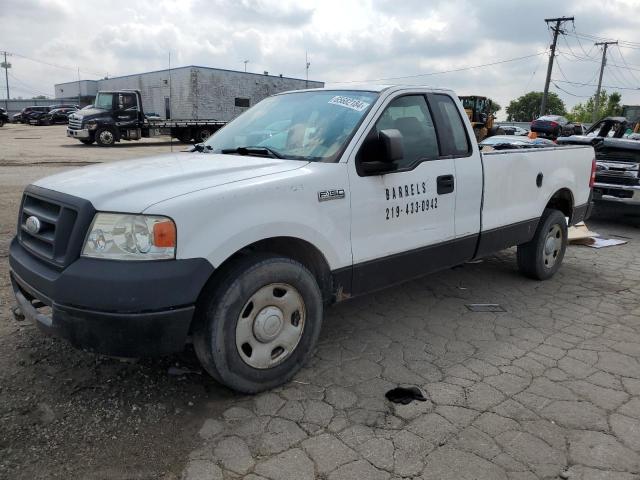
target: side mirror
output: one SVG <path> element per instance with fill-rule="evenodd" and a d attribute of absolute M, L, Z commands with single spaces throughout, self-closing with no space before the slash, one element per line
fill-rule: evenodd
<path fill-rule="evenodd" d="M 379 131 L 378 135 L 370 135 L 365 141 L 359 153 L 362 172 L 368 175 L 380 174 L 396 170 L 398 166 L 394 163 L 403 158 L 404 154 L 401 131 L 394 129 L 387 129 Z"/>

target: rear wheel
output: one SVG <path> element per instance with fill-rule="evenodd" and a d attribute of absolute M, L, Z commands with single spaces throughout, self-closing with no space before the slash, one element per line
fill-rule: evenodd
<path fill-rule="evenodd" d="M 0 119 L 0 127 L 3 127 L 5 122 L 4 119 Z"/>
<path fill-rule="evenodd" d="M 275 387 L 289 381 L 311 355 L 318 338 L 322 322 L 323 306 L 321 293 L 315 278 L 302 264 L 287 258 L 270 255 L 262 255 L 242 258 L 224 274 L 206 288 L 199 303 L 193 339 L 196 353 L 204 368 L 218 381 L 235 390 L 245 393 L 255 393 Z"/>
<path fill-rule="evenodd" d="M 560 267 L 566 250 L 567 242 L 567 223 L 563 213 L 554 209 L 546 209 L 541 218 L 533 238 L 530 242 L 517 246 L 517 260 L 520 271 L 528 277 L 540 280 L 550 279 Z"/>
<path fill-rule="evenodd" d="M 96 131 L 95 136 L 95 140 L 99 146 L 106 147 L 113 146 L 116 140 L 115 135 L 112 129 L 108 128 L 101 128 Z"/>

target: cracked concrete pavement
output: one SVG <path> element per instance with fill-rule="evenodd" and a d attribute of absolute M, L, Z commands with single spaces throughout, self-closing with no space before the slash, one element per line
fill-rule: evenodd
<path fill-rule="evenodd" d="M 187 480 L 245 477 L 249 479 L 324 478 L 331 480 L 416 478 L 439 480 L 621 479 L 640 479 L 640 253 L 637 227 L 595 221 L 590 224 L 594 230 L 632 237 L 624 247 L 597 250 L 584 247 L 569 247 L 562 269 L 554 279 L 541 283 L 522 278 L 516 271 L 513 250 L 470 264 L 340 305 L 328 311 L 318 350 L 310 364 L 288 385 L 261 395 L 241 399 L 218 417 L 207 419 L 200 431 L 201 445 L 192 452 L 182 477 Z M 385 400 L 384 392 L 398 385 L 416 385 L 422 388 L 429 401 L 397 406 Z M 473 313 L 464 306 L 472 302 L 500 303 L 506 313 Z"/>
<path fill-rule="evenodd" d="M 288 385 L 256 396 L 233 395 L 205 375 L 167 375 L 167 366 L 178 364 L 197 370 L 193 353 L 127 365 L 75 350 L 11 319 L 6 262 L 2 269 L 0 321 L 0 478 L 82 478 L 192 480 L 237 479 L 327 479 L 523 480 L 567 478 L 574 480 L 639 480 L 640 474 L 640 220 L 601 212 L 588 226 L 601 234 L 628 237 L 626 246 L 598 249 L 570 246 L 558 275 L 546 282 L 535 282 L 518 275 L 513 250 L 328 308 L 319 345 L 312 359 Z M 23 184 L 60 168 L 0 166 L 9 189 L 0 194 L 3 202 L 0 257 L 4 256 L 15 226 L 15 212 Z M 54 158 L 111 161 L 103 148 L 55 149 L 55 144 L 71 141 L 50 137 Z M 390 404 L 383 394 L 397 385 L 416 385 L 422 389 L 428 401 L 402 405 Z M 121 148 L 108 154 L 115 158 L 154 153 L 161 147 Z M 464 306 L 470 303 L 499 303 L 506 312 L 474 313 Z M 42 151 L 24 154 L 17 148 L 1 155 L 10 163 L 28 162 Z M 46 137 L 51 130 L 30 130 Z"/>

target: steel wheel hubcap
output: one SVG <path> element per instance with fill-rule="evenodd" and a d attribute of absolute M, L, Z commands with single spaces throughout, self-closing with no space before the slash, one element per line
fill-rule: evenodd
<path fill-rule="evenodd" d="M 301 295 L 293 286 L 283 283 L 274 283 L 265 286 L 256 291 L 245 304 L 238 318 L 236 329 L 236 344 L 239 355 L 246 364 L 254 368 L 261 369 L 272 368 L 287 359 L 295 350 L 302 336 L 306 315 L 304 302 Z"/>
<path fill-rule="evenodd" d="M 112 133 L 108 131 L 102 131 L 100 135 L 101 140 L 106 143 L 110 143 L 112 141 L 113 137 Z"/>
<path fill-rule="evenodd" d="M 555 264 L 562 248 L 563 240 L 563 234 L 559 225 L 553 225 L 549 230 L 544 245 L 543 258 L 544 264 L 546 268 L 552 268 Z"/>

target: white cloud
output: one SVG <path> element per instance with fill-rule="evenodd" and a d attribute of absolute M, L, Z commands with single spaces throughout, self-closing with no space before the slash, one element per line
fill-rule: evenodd
<path fill-rule="evenodd" d="M 54 83 L 76 79 L 79 66 L 82 78 L 96 78 L 96 74 L 123 75 L 167 67 L 169 51 L 174 66 L 194 64 L 241 70 L 248 58 L 248 70 L 304 77 L 306 51 L 311 61 L 310 78 L 332 82 L 375 79 L 448 70 L 531 54 L 548 49 L 549 37 L 544 16 L 575 15 L 577 32 L 634 41 L 640 26 L 640 18 L 634 14 L 637 0 L 563 2 L 538 0 L 534 9 L 522 2 L 455 0 L 360 0 L 293 1 L 289 0 L 114 0 L 104 7 L 91 2 L 66 2 L 62 0 L 4 0 L 0 15 L 3 25 L 3 49 L 69 69 L 53 67 L 14 55 L 10 81 L 15 95 L 29 96 L 35 93 L 52 93 Z M 506 106 L 508 101 L 530 90 L 542 90 L 547 58 L 536 57 L 475 70 L 406 79 L 404 83 L 421 83 L 452 88 L 461 93 L 486 94 Z M 593 57 L 593 61 L 576 61 L 572 54 L 585 56 L 575 37 L 560 39 L 558 61 L 553 78 L 589 83 L 598 67 L 598 50 L 583 38 L 582 45 Z M 603 80 L 606 85 L 638 86 L 639 73 L 613 67 L 624 62 L 615 49 Z M 631 65 L 640 65 L 640 49 L 623 49 L 624 59 Z M 594 88 L 558 83 L 571 94 L 592 95 Z M 640 104 L 640 93 L 622 89 L 624 103 Z M 569 106 L 584 99 L 559 92 Z"/>

